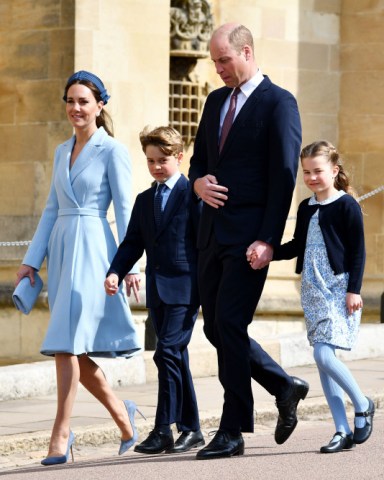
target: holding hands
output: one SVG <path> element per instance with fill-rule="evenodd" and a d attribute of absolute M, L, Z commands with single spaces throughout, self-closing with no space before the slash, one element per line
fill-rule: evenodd
<path fill-rule="evenodd" d="M 246 253 L 247 260 L 252 268 L 255 270 L 261 269 L 267 266 L 271 262 L 273 255 L 273 247 L 269 244 L 265 242 L 257 240 L 250 245 L 247 250 Z"/>

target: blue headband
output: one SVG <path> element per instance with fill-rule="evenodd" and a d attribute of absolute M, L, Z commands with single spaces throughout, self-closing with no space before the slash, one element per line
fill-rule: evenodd
<path fill-rule="evenodd" d="M 69 78 L 67 82 L 67 86 L 74 83 L 76 81 L 80 81 L 85 80 L 93 83 L 95 87 L 99 90 L 102 101 L 107 104 L 110 97 L 107 92 L 101 79 L 95 75 L 89 72 L 81 70 L 75 73 Z M 67 97 L 64 93 L 63 99 L 66 101 Z"/>

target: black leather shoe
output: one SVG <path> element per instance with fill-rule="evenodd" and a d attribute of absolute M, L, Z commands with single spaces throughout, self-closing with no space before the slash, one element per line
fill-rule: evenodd
<path fill-rule="evenodd" d="M 222 430 L 218 430 L 215 435 L 211 442 L 205 447 L 203 449 L 199 450 L 196 456 L 196 459 L 200 460 L 221 458 L 234 456 L 235 455 L 244 455 L 244 443 L 243 438 L 241 434 L 234 436 Z"/>
<path fill-rule="evenodd" d="M 373 424 L 373 418 L 375 411 L 375 407 L 374 403 L 371 399 L 367 397 L 369 404 L 368 410 L 364 412 L 355 413 L 355 417 L 365 417 L 366 421 L 365 426 L 360 428 L 355 426 L 354 432 L 353 439 L 356 444 L 361 444 L 365 442 L 370 436 L 372 432 Z"/>
<path fill-rule="evenodd" d="M 174 447 L 174 441 L 172 431 L 170 434 L 166 434 L 154 429 L 149 435 L 146 440 L 139 444 L 134 447 L 134 451 L 138 453 L 151 454 L 158 454 L 170 449 Z"/>
<path fill-rule="evenodd" d="M 183 432 L 180 436 L 176 441 L 173 448 L 166 451 L 166 453 L 181 453 L 186 452 L 193 448 L 199 447 L 205 445 L 204 438 L 200 430 L 196 431 Z"/>
<path fill-rule="evenodd" d="M 341 432 L 336 432 L 333 438 L 328 445 L 320 447 L 320 453 L 335 453 L 350 449 L 356 446 L 354 442 L 352 433 L 348 434 Z M 335 437 L 339 437 L 339 438 L 335 440 Z"/>
<path fill-rule="evenodd" d="M 276 405 L 279 411 L 279 415 L 275 431 L 275 440 L 277 444 L 282 444 L 287 440 L 294 430 L 298 422 L 296 413 L 298 404 L 300 400 L 304 400 L 309 390 L 309 384 L 306 382 L 296 377 L 292 377 L 293 381 L 293 387 L 290 396 L 285 401 L 276 401 Z"/>

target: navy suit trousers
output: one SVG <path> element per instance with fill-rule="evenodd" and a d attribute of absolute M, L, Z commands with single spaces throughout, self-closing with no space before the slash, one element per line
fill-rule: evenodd
<path fill-rule="evenodd" d="M 218 244 L 212 234 L 208 246 L 200 251 L 198 269 L 200 294 L 204 320 L 204 330 L 208 339 L 217 349 L 218 359 L 219 379 L 224 388 L 224 405 L 220 428 L 234 434 L 242 432 L 254 432 L 253 399 L 251 384 L 251 377 L 278 399 L 286 397 L 292 386 L 292 379 L 262 348 L 257 342 L 248 336 L 247 329 L 251 322 L 265 283 L 268 268 L 253 271 L 246 259 L 246 250 L 248 245 L 227 246 Z"/>
<path fill-rule="evenodd" d="M 158 401 L 155 422 L 155 426 L 176 424 L 178 431 L 195 431 L 200 429 L 197 402 L 189 364 L 188 348 L 199 307 L 195 305 L 169 305 L 162 302 L 156 307 L 149 309 L 158 341 L 154 356 L 154 360 L 158 369 Z"/>

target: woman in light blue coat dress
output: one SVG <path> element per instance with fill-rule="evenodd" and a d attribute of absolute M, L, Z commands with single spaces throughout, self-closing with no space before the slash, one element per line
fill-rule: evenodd
<path fill-rule="evenodd" d="M 101 80 L 90 72 L 80 71 L 71 76 L 66 86 L 64 96 L 67 116 L 74 129 L 75 135 L 56 149 L 49 197 L 31 244 L 17 273 L 17 283 L 27 275 L 34 284 L 34 272 L 39 270 L 46 256 L 48 273 L 48 296 L 50 311 L 50 321 L 41 350 L 41 354 L 54 356 L 56 364 L 58 407 L 47 456 L 41 463 L 48 465 L 67 462 L 75 435 L 70 430 L 70 417 L 79 381 L 107 408 L 122 433 L 122 450 L 129 448 L 137 438 L 134 420 L 136 405 L 132 402 L 119 400 L 106 381 L 103 372 L 90 357 L 128 357 L 141 348 L 130 311 L 122 291 L 114 297 L 105 296 L 103 280 L 117 248 L 113 235 L 106 217 L 108 208 L 113 200 L 115 211 L 119 242 L 124 238 L 130 215 L 131 166 L 127 148 L 112 138 L 110 118 L 103 108 L 109 97 Z M 128 284 L 136 294 L 140 276 L 133 274 L 127 277 Z"/>

